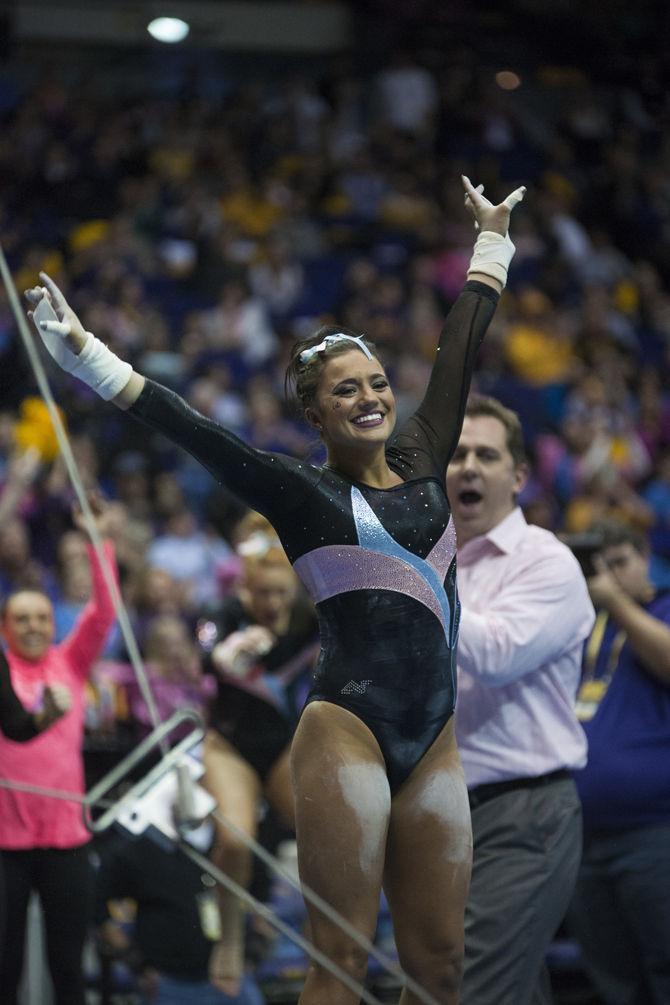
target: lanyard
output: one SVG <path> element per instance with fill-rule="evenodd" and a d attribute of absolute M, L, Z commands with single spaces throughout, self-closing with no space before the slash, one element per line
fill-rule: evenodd
<path fill-rule="evenodd" d="M 605 611 L 600 611 L 597 615 L 593 630 L 588 640 L 584 657 L 584 670 L 582 682 L 594 680 L 595 676 L 595 669 L 600 651 L 602 647 L 609 618 L 609 614 Z M 609 684 L 616 669 L 621 651 L 626 641 L 627 636 L 625 631 L 619 630 L 614 637 L 607 658 L 605 671 L 598 679 L 606 685 Z"/>
<path fill-rule="evenodd" d="M 575 711 L 579 721 L 588 721 L 594 716 L 608 688 L 618 664 L 619 658 L 627 637 L 625 631 L 620 630 L 615 634 L 607 656 L 605 671 L 599 678 L 595 679 L 595 668 L 603 644 L 609 617 L 608 612 L 600 611 L 597 615 L 593 630 L 587 643 L 584 658 L 584 672 L 575 705 Z"/>

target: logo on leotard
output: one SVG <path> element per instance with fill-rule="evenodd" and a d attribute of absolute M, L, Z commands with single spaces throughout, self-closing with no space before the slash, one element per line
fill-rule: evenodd
<path fill-rule="evenodd" d="M 362 694 L 366 693 L 368 685 L 372 684 L 372 680 L 366 680 L 358 682 L 351 680 L 341 689 L 341 694 L 350 694 L 354 693 L 358 694 Z"/>

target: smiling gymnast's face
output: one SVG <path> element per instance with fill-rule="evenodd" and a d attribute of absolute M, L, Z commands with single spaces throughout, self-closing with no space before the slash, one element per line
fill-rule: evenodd
<path fill-rule="evenodd" d="M 385 444 L 393 429 L 396 417 L 396 404 L 384 368 L 376 357 L 369 359 L 358 348 L 329 357 L 323 368 L 314 403 L 307 411 L 308 420 L 319 430 L 327 446 L 336 448 L 377 449 Z"/>

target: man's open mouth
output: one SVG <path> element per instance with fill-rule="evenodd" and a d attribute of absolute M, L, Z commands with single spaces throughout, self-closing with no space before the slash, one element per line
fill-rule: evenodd
<path fill-rule="evenodd" d="M 467 506 L 474 505 L 481 501 L 483 497 L 482 494 L 474 490 L 464 490 L 458 494 L 458 500 L 461 505 Z"/>

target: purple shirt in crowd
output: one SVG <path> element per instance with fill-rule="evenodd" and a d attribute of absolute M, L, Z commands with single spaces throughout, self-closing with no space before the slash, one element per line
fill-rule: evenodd
<path fill-rule="evenodd" d="M 572 553 L 549 531 L 527 524 L 519 507 L 488 533 L 467 542 L 458 552 L 458 588 L 462 606 L 458 651 L 458 693 L 456 723 L 458 742 L 468 787 L 517 778 L 541 775 L 563 768 L 580 768 L 586 763 L 586 737 L 574 714 L 574 702 L 580 678 L 583 644 L 593 625 L 594 613 L 582 572 Z"/>

